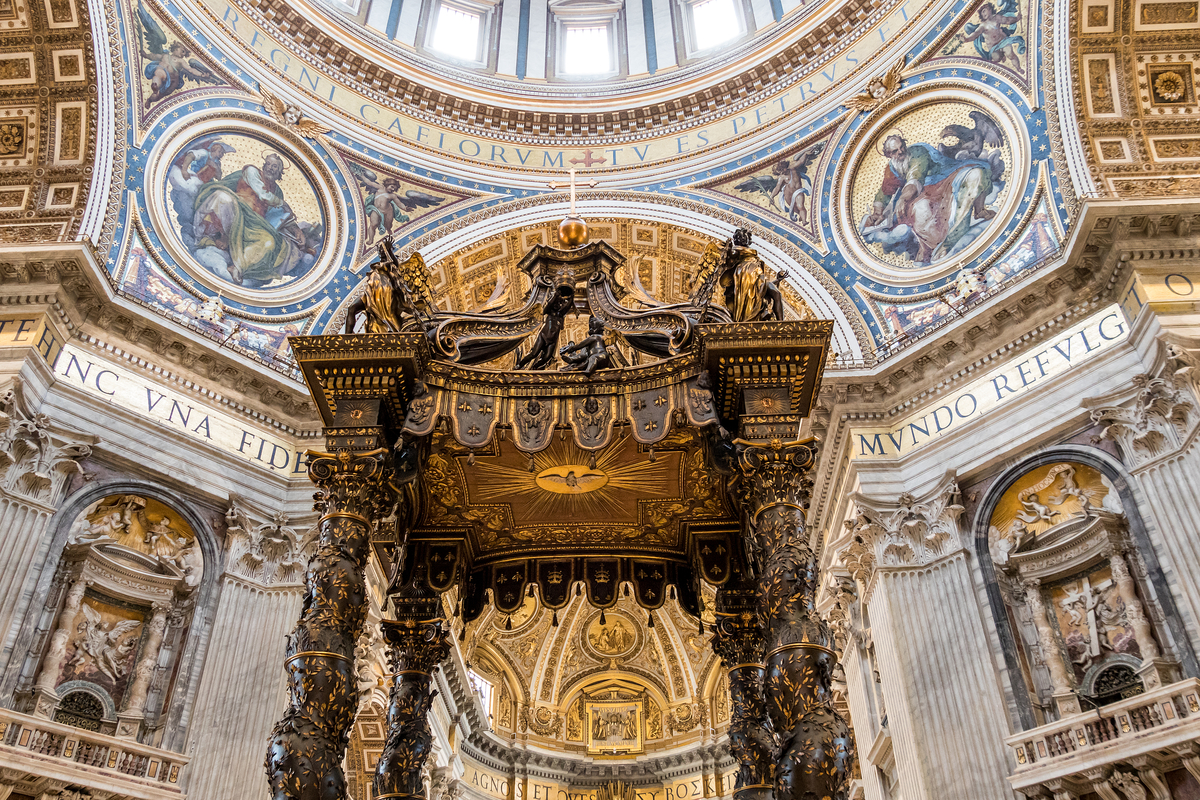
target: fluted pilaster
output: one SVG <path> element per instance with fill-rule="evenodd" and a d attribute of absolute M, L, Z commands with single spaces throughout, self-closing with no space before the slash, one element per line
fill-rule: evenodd
<path fill-rule="evenodd" d="M 302 604 L 303 584 L 265 588 L 237 576 L 225 576 L 215 615 L 205 668 L 194 711 L 189 752 L 194 757 L 188 768 L 187 796 L 199 798 L 256 798 L 263 797 L 261 747 L 287 703 L 286 683 L 279 667 L 285 656 L 286 635 L 294 624 Z M 238 719 L 238 725 L 227 724 L 230 719 Z"/>
<path fill-rule="evenodd" d="M 921 500 L 907 494 L 890 503 L 855 495 L 858 512 L 839 551 L 842 559 L 865 587 L 874 648 L 901 787 L 906 798 L 933 800 L 952 797 L 976 800 L 1011 800 L 1015 796 L 1008 786 L 1009 763 L 1004 741 L 1009 732 L 1007 718 L 965 547 L 956 522 L 962 510 L 955 480 L 949 474 L 940 486 Z"/>

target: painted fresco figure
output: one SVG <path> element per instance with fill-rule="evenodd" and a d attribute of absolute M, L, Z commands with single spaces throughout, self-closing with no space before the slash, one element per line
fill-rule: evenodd
<path fill-rule="evenodd" d="M 1001 0 L 999 9 L 991 2 L 984 3 L 978 10 L 979 24 L 969 23 L 964 26 L 964 32 L 958 35 L 963 43 L 973 42 L 979 55 L 990 62 L 1006 66 L 1011 62 L 1012 68 L 1019 73 L 1023 72 L 1023 66 L 1019 56 L 1026 52 L 1025 38 L 1014 34 L 1020 21 L 1020 10 L 1016 0 Z"/>
<path fill-rule="evenodd" d="M 885 253 L 903 253 L 909 260 L 924 264 L 949 256 L 970 244 L 997 214 L 987 206 L 1005 185 L 1000 180 L 1005 166 L 998 158 L 982 159 L 960 150 L 950 155 L 926 143 L 909 144 L 900 133 L 891 133 L 884 139 L 882 149 L 887 165 L 871 211 L 862 218 L 860 231 L 867 242 L 882 244 Z M 1002 143 L 991 137 L 987 143 L 997 147 Z"/>
<path fill-rule="evenodd" d="M 169 42 L 163 29 L 140 1 L 136 9 L 138 27 L 141 34 L 139 42 L 141 56 L 146 62 L 143 68 L 143 74 L 151 83 L 151 93 L 144 103 L 145 108 L 149 109 L 153 103 L 166 97 L 182 88 L 186 79 L 219 86 L 223 81 L 202 62 L 192 57 L 190 49 L 178 40 Z"/>
<path fill-rule="evenodd" d="M 373 244 L 378 236 L 388 236 L 411 220 L 410 214 L 415 210 L 439 206 L 447 199 L 413 189 L 402 192 L 400 181 L 390 176 L 380 179 L 378 173 L 354 162 L 349 162 L 350 170 L 355 176 L 363 193 L 364 215 L 367 219 L 365 230 L 369 232 L 368 244 Z"/>
<path fill-rule="evenodd" d="M 193 228 L 196 248 L 193 255 L 215 273 L 236 283 L 258 288 L 290 275 L 302 272 L 312 265 L 320 248 L 323 235 L 319 230 L 302 225 L 287 202 L 280 182 L 286 169 L 283 160 L 277 153 L 267 153 L 261 167 L 248 165 L 224 178 L 206 184 L 195 194 Z"/>

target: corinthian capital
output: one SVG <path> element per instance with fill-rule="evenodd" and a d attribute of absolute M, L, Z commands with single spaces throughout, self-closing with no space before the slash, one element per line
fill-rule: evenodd
<path fill-rule="evenodd" d="M 89 456 L 96 438 L 75 432 L 57 430 L 48 415 L 35 411 L 25 396 L 23 384 L 19 378 L 14 378 L 7 389 L 0 394 L 0 488 L 7 492 L 55 508 L 63 495 L 68 478 L 73 471 L 86 475 L 79 462 Z"/>
<path fill-rule="evenodd" d="M 385 447 L 366 452 L 358 452 L 348 449 L 340 449 L 335 453 L 308 452 L 309 477 L 319 490 L 314 496 L 314 510 L 324 514 L 344 513 L 357 515 L 371 521 L 384 515 L 391 507 L 393 499 L 387 480 L 392 462 Z"/>
<path fill-rule="evenodd" d="M 239 497 L 231 495 L 226 513 L 226 538 L 228 545 L 227 572 L 267 586 L 302 582 L 304 575 L 304 569 L 315 543 L 315 530 L 306 535 L 299 532 L 286 513 L 275 511 L 265 520 L 249 511 Z"/>
<path fill-rule="evenodd" d="M 881 500 L 858 494 L 851 496 L 857 507 L 854 517 L 845 523 L 848 533 L 837 546 L 842 562 L 856 579 L 868 585 L 880 567 L 921 567 L 959 551 L 965 546 L 960 533 L 958 519 L 964 510 L 958 485 L 953 472 L 949 472 L 935 489 L 918 499 L 908 492 L 902 493 L 893 501 Z"/>
<path fill-rule="evenodd" d="M 782 505 L 791 506 L 801 510 L 807 507 L 812 480 L 807 477 L 808 470 L 815 464 L 818 450 L 814 439 L 790 443 L 773 440 L 769 445 L 748 444 L 739 450 L 739 467 L 745 480 L 743 487 L 744 500 L 748 503 L 752 519 L 771 506 Z"/>
<path fill-rule="evenodd" d="M 1091 410 L 1091 419 L 1103 428 L 1096 440 L 1111 440 L 1118 446 L 1127 464 L 1135 469 L 1157 458 L 1174 452 L 1186 442 L 1200 417 L 1196 412 L 1196 356 L 1183 346 L 1173 342 L 1161 341 L 1156 366 L 1147 373 L 1136 375 L 1126 389 L 1083 401 L 1084 407 Z"/>

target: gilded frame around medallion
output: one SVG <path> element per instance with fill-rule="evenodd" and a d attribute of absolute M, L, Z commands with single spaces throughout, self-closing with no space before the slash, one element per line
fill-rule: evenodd
<path fill-rule="evenodd" d="M 624 756 L 643 753 L 645 749 L 645 699 L 641 697 L 629 700 L 584 700 L 585 745 L 588 755 L 607 756 Z"/>
<path fill-rule="evenodd" d="M 234 300 L 255 306 L 288 305 L 315 294 L 319 287 L 325 285 L 343 261 L 348 243 L 348 213 L 338 189 L 334 175 L 314 148 L 297 136 L 266 119 L 246 113 L 229 113 L 196 123 L 185 118 L 174 124 L 163 133 L 147 165 L 144 193 L 146 217 L 165 254 L 170 256 L 169 272 L 185 285 L 194 282 Z M 205 135 L 240 135 L 276 143 L 294 166 L 302 170 L 324 213 L 325 232 L 323 249 L 318 260 L 303 276 L 290 283 L 272 289 L 251 289 L 240 287 L 209 272 L 187 252 L 175 231 L 164 194 L 173 161 L 182 145 L 197 141 Z M 150 249 L 158 250 L 153 242 L 145 242 Z M 235 158 L 230 161 L 231 167 L 238 162 Z"/>

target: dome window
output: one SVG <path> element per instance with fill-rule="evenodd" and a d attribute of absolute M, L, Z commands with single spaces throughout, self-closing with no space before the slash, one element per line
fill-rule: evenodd
<path fill-rule="evenodd" d="M 612 70 L 608 25 L 596 24 L 585 26 L 564 26 L 563 72 L 572 75 L 606 73 Z"/>
<path fill-rule="evenodd" d="M 685 0 L 683 4 L 685 16 L 688 20 L 690 56 L 706 52 L 731 42 L 743 35 L 746 31 L 744 10 L 738 0 Z"/>
<path fill-rule="evenodd" d="M 592 0 L 562 0 L 551 3 L 550 8 L 554 21 L 554 35 L 556 39 L 556 72 L 561 77 L 573 79 L 610 77 L 620 72 L 617 43 L 618 27 L 622 6 L 621 2 L 596 2 Z"/>
<path fill-rule="evenodd" d="M 483 62 L 483 45 L 491 6 L 477 6 L 471 3 L 442 1 L 435 4 L 432 30 L 427 41 L 428 48 L 443 56 L 477 65 Z"/>

